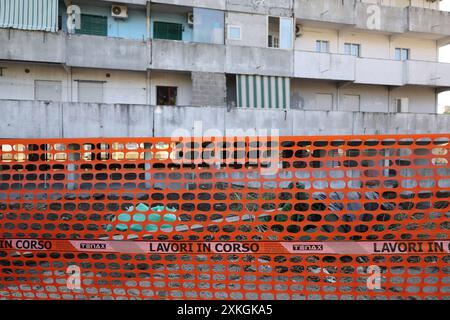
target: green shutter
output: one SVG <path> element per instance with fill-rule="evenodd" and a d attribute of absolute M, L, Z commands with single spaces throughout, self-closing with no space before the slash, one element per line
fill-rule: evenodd
<path fill-rule="evenodd" d="M 286 109 L 290 108 L 290 92 L 291 94 L 290 78 L 286 77 L 261 76 L 249 75 L 237 75 L 237 79 L 236 83 L 237 87 L 237 106 L 243 108 L 258 108 L 281 109 Z"/>
<path fill-rule="evenodd" d="M 107 17 L 94 15 L 82 14 L 81 15 L 81 28 L 76 30 L 77 35 L 78 34 L 85 34 L 92 35 L 107 36 Z"/>
<path fill-rule="evenodd" d="M 37 30 L 53 32 L 57 32 L 58 16 L 58 0 L 0 0 L 0 28 L 8 28 L 30 30 Z"/>
<path fill-rule="evenodd" d="M 182 31 L 183 27 L 182 24 L 163 22 L 156 21 L 158 22 L 154 22 L 154 38 L 157 39 L 178 40 L 182 40 Z"/>

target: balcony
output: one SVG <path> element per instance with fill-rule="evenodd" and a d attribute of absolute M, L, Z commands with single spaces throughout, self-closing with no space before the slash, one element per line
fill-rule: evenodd
<path fill-rule="evenodd" d="M 410 60 L 404 62 L 404 83 L 408 85 L 420 85 L 442 87 L 450 87 L 450 63 L 439 63 L 435 62 L 419 61 Z"/>
<path fill-rule="evenodd" d="M 245 12 L 255 14 L 260 14 L 280 16 L 292 16 L 293 4 L 293 0 L 273 0 L 259 1 L 259 3 L 254 0 L 226 0 L 226 9 L 230 11 Z"/>
<path fill-rule="evenodd" d="M 226 4 L 226 0 L 153 0 L 150 2 L 155 3 L 173 5 L 189 7 L 197 7 L 213 9 L 221 10 L 225 10 Z"/>
<path fill-rule="evenodd" d="M 270 75 L 292 77 L 294 68 L 293 65 L 293 50 L 288 50 L 269 48 L 248 47 L 242 46 L 232 46 L 230 45 L 226 47 L 226 66 L 225 73 L 247 74 Z"/>
<path fill-rule="evenodd" d="M 362 84 L 398 86 L 409 85 L 418 85 L 438 87 L 450 87 L 450 63 L 443 63 L 411 60 L 405 61 L 401 61 L 386 59 L 364 58 L 358 58 L 353 56 L 340 54 L 311 52 L 307 51 L 295 51 L 295 56 L 294 77 L 299 78 L 328 80 L 333 81 L 347 81 Z"/>
<path fill-rule="evenodd" d="M 224 45 L 207 44 L 167 40 L 159 40 L 154 39 L 152 42 L 152 69 L 165 70 L 190 71 L 201 72 L 219 72 L 224 73 L 225 71 L 224 61 L 225 61 L 226 50 Z"/>
<path fill-rule="evenodd" d="M 408 28 L 409 32 L 421 33 L 426 35 L 430 38 L 438 40 L 439 39 L 450 36 L 450 12 L 441 11 L 437 10 L 432 10 L 414 7 L 407 8 L 408 12 L 408 19 L 409 23 Z"/>
<path fill-rule="evenodd" d="M 363 58 L 357 58 L 355 61 L 356 64 L 355 83 L 378 85 L 403 86 L 403 62 L 394 60 L 385 59 Z"/>
<path fill-rule="evenodd" d="M 62 64 L 73 67 L 100 68 L 122 70 L 148 70 L 150 63 L 150 42 L 108 37 L 85 35 L 68 35 L 62 32 L 54 33 L 35 31 L 30 31 L 7 29 L 0 29 L 0 41 L 2 44 L 0 51 L 0 59 L 6 60 L 21 61 L 40 62 Z"/>
<path fill-rule="evenodd" d="M 355 57 L 348 55 L 322 53 L 303 51 L 295 51 L 295 58 L 294 77 L 316 79 L 322 79 L 342 81 L 355 81 Z"/>
<path fill-rule="evenodd" d="M 354 25 L 354 0 L 295 0 L 295 18 L 308 21 L 319 21 L 342 25 Z"/>
<path fill-rule="evenodd" d="M 99 68 L 123 70 L 127 70 L 144 71 L 148 69 L 150 65 L 150 42 L 108 37 L 85 35 L 67 35 L 66 42 L 66 65 L 74 67 Z"/>
<path fill-rule="evenodd" d="M 51 33 L 39 31 L 28 31 L 9 29 L 0 29 L 0 59 L 6 60 L 27 61 L 54 63 L 65 63 L 65 36 L 62 32 L 55 33 Z"/>
<path fill-rule="evenodd" d="M 306 25 L 318 22 L 331 24 L 340 27 L 350 27 L 367 31 L 373 31 L 382 32 L 390 34 L 413 33 L 420 33 L 422 37 L 438 40 L 450 36 L 450 13 L 443 11 L 410 6 L 408 7 L 399 7 L 377 4 L 363 2 L 355 0 L 295 0 L 295 17 Z M 377 10 L 379 10 L 380 16 L 379 22 L 374 19 Z"/>

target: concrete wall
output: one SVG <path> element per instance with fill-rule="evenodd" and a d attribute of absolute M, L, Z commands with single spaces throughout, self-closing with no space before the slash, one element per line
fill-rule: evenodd
<path fill-rule="evenodd" d="M 432 9 L 438 9 L 439 7 L 439 1 L 433 2 L 432 2 L 425 0 L 356 0 L 365 3 L 382 5 L 386 6 L 401 7 L 413 6 L 418 7 Z"/>
<path fill-rule="evenodd" d="M 291 77 L 293 74 L 293 51 L 280 49 L 239 46 L 231 46 L 196 43 L 189 43 L 180 41 L 162 40 L 152 40 L 152 69 L 203 72 L 226 73 L 251 74 L 281 76 L 286 76 Z"/>
<path fill-rule="evenodd" d="M 431 84 L 437 86 L 450 87 L 450 63 L 434 63 L 423 61 L 404 61 L 405 75 L 405 83 L 410 84 L 418 85 Z"/>
<path fill-rule="evenodd" d="M 434 33 L 438 35 L 445 34 L 450 30 L 450 12 L 439 11 L 435 10 L 428 10 L 421 8 L 416 8 L 412 7 L 408 9 L 409 18 L 408 21 L 409 23 L 408 28 L 411 32 L 430 33 Z"/>
<path fill-rule="evenodd" d="M 40 62 L 63 63 L 65 60 L 65 35 L 61 32 L 55 33 L 51 33 L 39 31 L 28 31 L 9 29 L 0 29 L 0 59 L 5 60 L 33 61 Z"/>
<path fill-rule="evenodd" d="M 356 29 L 361 29 L 371 32 L 375 31 L 393 34 L 398 34 L 408 32 L 419 32 L 427 37 L 435 39 L 448 37 L 449 33 L 448 25 L 450 20 L 446 12 L 431 9 L 438 9 L 438 2 L 431 4 L 430 2 L 422 0 L 413 0 L 411 4 L 413 8 L 405 8 L 410 5 L 409 0 L 301 0 L 295 0 L 295 17 L 301 22 L 309 23 L 319 21 L 334 25 L 340 28 L 349 26 Z M 375 23 L 373 18 L 378 11 L 380 20 Z M 438 20 L 440 25 L 435 25 Z"/>
<path fill-rule="evenodd" d="M 349 55 L 321 53 L 301 51 L 295 51 L 295 65 L 294 76 L 300 78 L 325 79 L 351 81 L 355 81 L 355 57 Z"/>
<path fill-rule="evenodd" d="M 27 31 L 7 29 L 0 29 L 0 59 L 31 62 L 43 62 L 65 64 L 69 66 L 104 68 L 128 70 L 147 70 L 150 63 L 150 58 L 151 42 L 98 36 L 84 35 L 68 35 L 62 32 L 54 33 L 50 33 L 38 31 Z"/>
<path fill-rule="evenodd" d="M 67 73 L 61 65 L 43 65 L 35 64 L 0 62 L 0 66 L 3 67 L 3 76 L 0 77 L 0 99 L 10 99 L 33 100 L 35 99 L 35 80 L 41 80 L 60 81 L 62 90 L 61 89 L 62 101 L 69 101 L 69 90 Z M 26 70 L 30 71 L 27 74 Z"/>
<path fill-rule="evenodd" d="M 67 53 L 66 58 L 66 65 L 76 67 L 99 68 L 125 70 L 139 70 L 143 71 L 148 69 L 151 59 L 151 42 L 97 36 L 85 35 L 68 35 L 66 42 Z"/>
<path fill-rule="evenodd" d="M 225 10 L 226 4 L 226 0 L 151 0 L 151 3 L 156 3 L 167 4 L 183 6 L 194 7 L 208 8 L 212 9 Z"/>
<path fill-rule="evenodd" d="M 245 12 L 262 14 L 266 15 L 279 16 L 291 17 L 293 12 L 293 4 L 294 0 L 268 0 L 264 1 L 244 0 L 226 0 L 226 9 L 230 11 L 241 11 Z"/>
<path fill-rule="evenodd" d="M 114 137 L 126 137 L 171 136 L 175 132 L 180 133 L 180 129 L 186 129 L 182 134 L 201 135 L 214 128 L 213 136 L 228 129 L 241 130 L 256 129 L 278 129 L 281 135 L 328 135 L 351 134 L 383 134 L 448 133 L 450 129 L 450 116 L 442 115 L 365 113 L 290 110 L 292 111 L 258 110 L 245 110 L 233 109 L 229 112 L 224 108 L 168 107 L 153 107 L 146 105 L 120 105 L 61 103 L 51 103 L 27 101 L 1 100 L 0 111 L 3 116 L 0 128 L 0 138 L 45 138 Z M 202 120 L 201 125 L 194 123 Z"/>
<path fill-rule="evenodd" d="M 268 48 L 268 35 L 267 31 L 268 27 L 268 17 L 264 15 L 232 12 L 227 12 L 225 20 L 227 25 L 238 26 L 241 28 L 241 40 L 234 40 L 226 39 L 226 44 L 228 45 L 247 46 Z"/>
<path fill-rule="evenodd" d="M 400 34 L 408 31 L 408 16 L 406 8 L 399 7 L 379 6 L 375 7 L 371 4 L 363 3 L 357 3 L 354 10 L 354 25 L 356 29 L 362 29 L 366 31 L 372 31 L 383 32 L 391 34 Z M 373 19 L 379 14 L 380 20 Z"/>
<path fill-rule="evenodd" d="M 429 87 L 415 86 L 398 87 L 391 91 L 391 100 L 390 111 L 392 112 L 394 108 L 395 99 L 404 98 L 408 98 L 409 102 L 409 113 L 437 113 L 437 96 L 434 88 Z"/>
<path fill-rule="evenodd" d="M 354 0 L 295 0 L 295 16 L 297 19 L 313 21 L 320 21 L 344 25 L 354 25 L 354 16 L 353 12 L 354 8 Z"/>
<path fill-rule="evenodd" d="M 196 43 L 188 43 L 179 41 L 165 40 L 152 40 L 152 69 L 172 70 L 183 71 L 216 72 L 224 72 L 225 70 L 224 62 L 225 58 L 225 45 L 219 45 Z"/>
<path fill-rule="evenodd" d="M 167 0 L 152 0 L 151 3 L 164 3 L 171 4 L 192 6 L 212 8 L 224 10 L 227 5 L 229 10 L 237 0 Z M 372 4 L 378 4 L 388 6 L 401 7 L 405 7 L 410 4 L 410 0 L 355 0 L 362 2 Z M 439 4 L 437 1 L 433 3 L 426 0 L 411 0 L 411 6 L 433 9 L 439 9 Z M 272 0 L 271 3 L 273 7 L 289 8 L 295 0 L 283 0 L 285 1 Z M 148 0 L 121 0 L 120 3 L 129 4 L 144 5 Z M 111 0 L 98 0 L 107 3 L 117 3 L 117 1 Z M 251 2 L 240 0 L 238 4 L 244 3 L 250 6 Z M 263 2 L 262 7 L 268 7 L 268 5 Z M 278 5 L 280 1 L 283 5 Z"/>
<path fill-rule="evenodd" d="M 366 58 L 358 58 L 355 60 L 356 64 L 355 70 L 356 68 L 355 81 L 356 83 L 365 84 L 384 85 L 401 86 L 404 84 L 404 63 L 401 61 L 380 59 Z"/>
<path fill-rule="evenodd" d="M 222 107 L 226 105 L 226 97 L 227 93 L 226 82 L 226 77 L 224 73 L 196 72 L 192 72 L 192 105 L 199 106 L 222 106 Z"/>
<path fill-rule="evenodd" d="M 104 81 L 103 88 L 103 103 L 130 103 L 131 100 L 136 104 L 144 104 L 148 103 L 147 96 L 147 89 L 146 72 L 140 72 L 122 71 L 112 70 L 112 71 L 96 69 L 74 68 L 72 70 L 72 99 L 69 101 L 79 101 L 77 93 L 78 93 L 78 81 Z"/>
<path fill-rule="evenodd" d="M 245 74 L 267 75 L 292 77 L 294 66 L 294 58 L 292 50 L 287 50 L 271 48 L 262 48 L 239 46 L 227 46 L 226 50 L 226 73 Z"/>

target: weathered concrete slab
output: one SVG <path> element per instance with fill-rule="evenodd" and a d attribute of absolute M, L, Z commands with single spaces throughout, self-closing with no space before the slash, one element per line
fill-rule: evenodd
<path fill-rule="evenodd" d="M 167 70 L 192 71 L 209 72 L 225 72 L 225 68 L 224 64 L 225 58 L 225 45 L 220 45 L 196 43 L 191 43 L 179 41 L 167 40 L 152 40 L 152 69 Z"/>
<path fill-rule="evenodd" d="M 0 59 L 6 60 L 29 61 L 59 63 L 64 63 L 66 50 L 65 43 L 65 36 L 62 32 L 54 33 L 39 31 L 29 31 L 9 29 L 0 29 Z"/>
<path fill-rule="evenodd" d="M 293 118 L 293 111 L 273 110 L 266 110 L 238 109 L 234 108 L 225 114 L 225 127 L 228 132 L 236 132 L 238 136 L 245 135 L 245 131 L 249 133 L 255 132 L 262 135 L 271 134 L 271 130 L 278 130 L 279 136 L 287 136 L 292 135 L 293 129 L 292 130 Z"/>
<path fill-rule="evenodd" d="M 228 109 L 221 107 L 156 107 L 145 105 L 97 104 L 77 103 L 65 103 L 30 101 L 0 100 L 0 111 L 2 115 L 0 126 L 0 138 L 41 138 L 112 137 L 165 137 L 185 135 L 196 136 L 206 135 L 211 136 L 219 136 L 228 133 L 232 135 L 269 134 L 271 129 L 278 129 L 280 136 L 338 135 L 443 133 L 447 135 L 450 130 L 450 115 L 412 114 L 328 111 L 280 110 L 266 110 Z"/>
<path fill-rule="evenodd" d="M 294 69 L 294 54 L 292 50 L 288 50 L 269 48 L 264 48 L 240 46 L 232 46 L 230 45 L 226 47 L 226 73 L 247 74 L 251 74 L 277 76 L 281 76 L 292 77 Z"/>
<path fill-rule="evenodd" d="M 214 9 L 221 10 L 225 10 L 226 5 L 225 4 L 225 0 L 153 0 L 150 2 L 155 3 L 159 3 L 184 6 L 195 7 Z"/>
<path fill-rule="evenodd" d="M 0 138 L 37 138 L 41 137 L 54 138 L 59 138 L 63 137 L 62 107 L 60 103 L 50 103 L 34 101 L 26 101 L 0 100 Z"/>
<path fill-rule="evenodd" d="M 100 68 L 122 70 L 137 70 L 144 71 L 149 68 L 151 59 L 150 55 L 151 49 L 150 50 L 151 42 L 108 37 L 85 35 L 68 35 L 66 40 L 67 48 L 67 53 L 66 62 L 68 66 L 75 67 Z"/>
<path fill-rule="evenodd" d="M 225 115 L 226 108 L 218 107 L 155 107 L 154 114 L 154 136 L 165 137 L 180 136 L 184 134 L 192 136 L 201 136 L 206 133 L 213 135 L 219 135 L 224 132 Z"/>
<path fill-rule="evenodd" d="M 349 134 L 353 131 L 352 124 L 352 117 L 353 113 L 349 112 L 327 111 L 304 111 L 296 110 L 294 113 L 294 120 L 293 135 L 304 135 L 308 136 L 313 135 L 342 135 Z"/>
<path fill-rule="evenodd" d="M 63 131 L 64 137 L 144 137 L 152 135 L 153 121 L 153 107 L 142 105 L 122 105 L 79 103 L 63 103 Z"/>

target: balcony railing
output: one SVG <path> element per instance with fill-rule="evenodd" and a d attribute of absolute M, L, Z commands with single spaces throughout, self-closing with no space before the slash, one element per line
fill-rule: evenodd
<path fill-rule="evenodd" d="M 336 81 L 347 81 L 364 84 L 400 86 L 407 85 L 419 85 L 443 87 L 450 87 L 450 64 L 437 62 L 412 60 L 400 61 L 389 59 L 356 57 L 349 55 L 330 53 L 323 53 L 307 51 L 295 51 L 294 77 L 313 79 L 324 79 Z"/>
<path fill-rule="evenodd" d="M 409 85 L 423 85 L 443 87 L 450 87 L 450 63 L 442 63 L 412 60 L 404 61 L 404 84 Z"/>
<path fill-rule="evenodd" d="M 399 33 L 418 32 L 424 34 L 433 39 L 439 39 L 445 37 L 450 36 L 450 13 L 445 11 L 433 9 L 433 6 L 428 6 L 420 7 L 414 6 L 415 2 L 410 2 L 410 6 L 401 6 L 391 5 L 390 0 L 379 0 L 379 2 L 355 0 L 295 0 L 295 17 L 303 22 L 315 21 L 344 26 L 349 26 L 367 31 L 378 31 L 395 34 Z M 378 8 L 373 8 L 374 4 Z"/>

